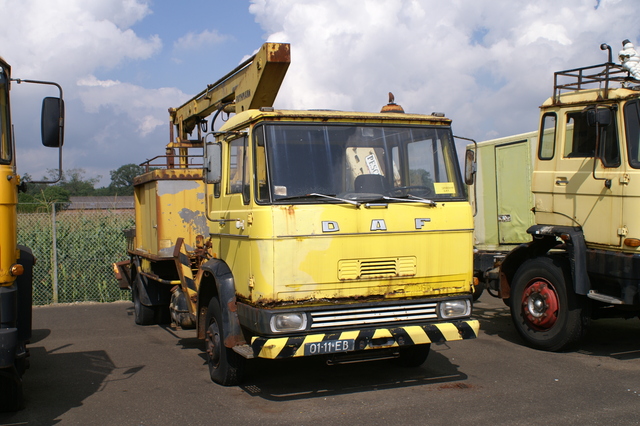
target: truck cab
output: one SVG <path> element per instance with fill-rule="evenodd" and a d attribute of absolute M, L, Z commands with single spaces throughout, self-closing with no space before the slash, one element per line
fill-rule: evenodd
<path fill-rule="evenodd" d="M 279 307 L 312 300 L 388 300 L 469 290 L 469 255 L 456 255 L 456 251 L 469 245 L 471 232 L 470 212 L 460 178 L 448 119 L 430 116 L 306 111 L 260 110 L 235 115 L 221 130 L 217 142 L 222 149 L 222 178 L 207 195 L 207 210 L 211 221 L 212 249 L 233 268 L 238 296 L 250 305 Z M 427 276 L 438 283 L 427 288 L 424 281 Z"/>
<path fill-rule="evenodd" d="M 585 333 L 590 319 L 611 316 L 635 317 L 640 313 L 640 219 L 633 213 L 640 200 L 640 163 L 638 159 L 640 140 L 640 83 L 623 66 L 613 63 L 610 57 L 607 63 L 555 73 L 554 94 L 542 105 L 538 143 L 535 152 L 531 188 L 535 201 L 532 210 L 535 215 L 535 224 L 526 230 L 534 239 L 510 252 L 500 266 L 500 296 L 509 301 L 516 328 L 529 344 L 542 349 L 561 350 L 578 341 Z"/>

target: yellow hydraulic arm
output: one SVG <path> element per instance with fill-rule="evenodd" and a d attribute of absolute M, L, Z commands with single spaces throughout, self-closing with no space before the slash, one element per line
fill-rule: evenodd
<path fill-rule="evenodd" d="M 246 110 L 272 106 L 290 63 L 290 45 L 285 43 L 264 43 L 256 54 L 241 64 L 235 69 L 179 107 L 170 109 L 170 120 L 172 124 L 172 137 L 168 148 L 181 148 L 181 143 L 188 142 L 188 137 L 199 122 L 222 106 L 226 104 L 225 111 L 230 112 L 241 112 Z M 178 135 L 177 140 L 173 139 L 173 126 L 176 126 Z"/>

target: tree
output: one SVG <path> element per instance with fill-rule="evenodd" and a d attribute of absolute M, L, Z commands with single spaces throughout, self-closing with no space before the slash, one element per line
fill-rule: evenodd
<path fill-rule="evenodd" d="M 110 173 L 111 177 L 111 183 L 109 187 L 114 195 L 133 195 L 133 184 L 134 178 L 144 172 L 144 168 L 140 165 L 132 164 L 126 164 L 120 167 L 116 170 L 112 170 Z"/>
<path fill-rule="evenodd" d="M 85 196 L 94 195 L 95 191 L 94 185 L 99 181 L 100 177 L 84 179 L 85 170 L 80 168 L 70 169 L 64 172 L 59 182 L 48 184 L 29 183 L 32 179 L 29 174 L 24 174 L 21 179 L 26 184 L 27 192 L 19 194 L 18 200 L 21 212 L 49 211 L 51 203 L 56 203 L 56 209 L 63 210 L 69 206 L 71 196 Z M 58 178 L 58 169 L 47 169 L 47 175 L 40 180 L 52 182 Z"/>
<path fill-rule="evenodd" d="M 85 170 L 81 168 L 73 168 L 75 169 L 70 169 L 63 172 L 61 180 L 56 185 L 69 191 L 70 196 L 90 196 L 95 194 L 95 184 L 100 180 L 100 176 L 88 179 L 84 179 Z M 52 178 L 57 176 L 57 170 L 46 170 Z"/>
<path fill-rule="evenodd" d="M 52 203 L 56 203 L 56 209 L 61 210 L 66 209 L 70 202 L 70 195 L 69 191 L 59 186 L 53 185 L 32 184 L 27 186 L 28 190 L 26 193 L 20 193 L 18 199 L 20 212 L 49 212 Z"/>

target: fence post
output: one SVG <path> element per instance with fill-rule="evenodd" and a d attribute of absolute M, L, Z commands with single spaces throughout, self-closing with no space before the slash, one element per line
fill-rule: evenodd
<path fill-rule="evenodd" d="M 57 249 L 56 221 L 56 215 L 55 202 L 51 203 L 52 207 L 52 264 L 53 286 L 53 303 L 58 303 L 58 284 Z"/>

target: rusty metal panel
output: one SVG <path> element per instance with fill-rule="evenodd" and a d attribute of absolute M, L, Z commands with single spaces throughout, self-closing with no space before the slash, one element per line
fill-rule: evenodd
<path fill-rule="evenodd" d="M 134 249 L 150 253 L 157 254 L 157 237 L 156 208 L 155 185 L 155 181 L 148 181 L 141 185 L 136 185 L 134 190 L 135 194 L 135 213 L 136 233 Z"/>
<path fill-rule="evenodd" d="M 135 249 L 144 252 L 154 255 L 169 255 L 178 238 L 183 238 L 190 251 L 194 247 L 197 235 L 208 235 L 207 221 L 204 212 L 204 183 L 199 179 L 187 179 L 183 176 L 167 174 L 165 170 L 162 175 L 151 177 L 135 187 L 136 215 L 136 240 Z"/>
<path fill-rule="evenodd" d="M 194 250 L 197 235 L 208 235 L 208 226 L 204 209 L 204 183 L 200 180 L 157 180 L 156 185 L 157 223 L 158 253 L 162 253 L 163 249 L 171 248 L 175 245 L 178 238 L 183 238 L 188 250 Z"/>

